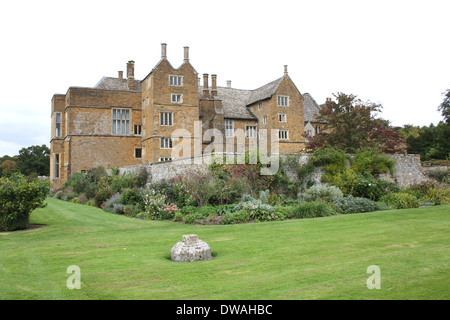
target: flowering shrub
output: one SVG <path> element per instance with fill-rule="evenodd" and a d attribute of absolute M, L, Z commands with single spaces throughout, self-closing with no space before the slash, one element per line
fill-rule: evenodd
<path fill-rule="evenodd" d="M 202 206 L 207 203 L 210 197 L 211 197 L 215 190 L 211 187 L 212 177 L 210 174 L 206 174 L 199 172 L 192 171 L 181 175 L 176 176 L 173 180 L 174 182 L 174 188 L 173 186 L 174 196 L 175 200 L 178 206 L 182 207 L 190 205 L 197 205 Z"/>
<path fill-rule="evenodd" d="M 371 174 L 367 173 L 362 175 L 357 176 L 353 182 L 350 194 L 356 197 L 362 197 L 377 201 L 383 196 L 389 193 L 399 191 L 399 187 L 394 184 L 387 181 L 379 179 L 377 181 Z"/>
<path fill-rule="evenodd" d="M 166 204 L 167 199 L 165 195 L 157 192 L 153 189 L 145 193 L 143 197 L 143 201 L 145 210 L 146 218 L 156 220 L 165 220 L 171 219 L 175 216 L 173 215 L 178 211 L 178 207 L 174 203 Z"/>

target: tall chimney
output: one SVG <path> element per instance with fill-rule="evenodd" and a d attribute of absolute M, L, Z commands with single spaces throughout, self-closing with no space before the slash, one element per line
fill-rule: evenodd
<path fill-rule="evenodd" d="M 218 92 L 217 94 L 217 85 L 216 87 L 217 76 L 218 75 L 215 74 L 211 75 L 212 84 L 211 91 L 211 96 L 217 96 Z"/>
<path fill-rule="evenodd" d="M 208 76 L 210 76 L 206 73 L 204 74 L 203 75 L 203 95 L 204 97 L 208 97 L 210 96 L 209 92 L 208 81 Z"/>
<path fill-rule="evenodd" d="M 167 57 L 167 45 L 166 43 L 162 43 L 161 46 L 161 57 L 162 59 L 166 59 Z"/>
<path fill-rule="evenodd" d="M 289 66 L 285 65 L 284 66 L 284 75 L 288 75 L 287 67 Z"/>
<path fill-rule="evenodd" d="M 131 90 L 136 90 L 134 75 L 134 61 L 130 60 L 127 64 L 127 81 L 128 89 Z"/>
<path fill-rule="evenodd" d="M 189 48 L 190 47 L 186 46 L 184 48 L 184 62 L 188 62 L 189 60 Z"/>
<path fill-rule="evenodd" d="M 231 88 L 231 80 L 227 80 L 227 88 Z"/>
<path fill-rule="evenodd" d="M 118 71 L 118 77 L 119 79 L 123 79 L 123 71 Z"/>

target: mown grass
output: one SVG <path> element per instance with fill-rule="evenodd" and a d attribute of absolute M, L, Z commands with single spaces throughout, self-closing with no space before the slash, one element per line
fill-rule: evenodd
<path fill-rule="evenodd" d="M 30 230 L 0 233 L 0 299 L 449 299 L 450 259 L 449 215 L 450 206 L 444 206 L 333 216 L 321 218 L 231 225 L 198 226 L 170 222 L 137 220 L 104 212 L 99 209 L 49 198 L 47 207 L 35 211 L 31 216 L 31 223 L 47 226 Z M 170 249 L 183 235 L 195 233 L 211 246 L 214 256 L 212 260 L 187 263 L 170 262 Z M 368 290 L 366 268 L 371 265 L 378 265 L 381 271 L 381 289 Z M 65 284 L 69 275 L 66 271 L 71 264 L 81 268 L 81 289 L 69 290 Z"/>

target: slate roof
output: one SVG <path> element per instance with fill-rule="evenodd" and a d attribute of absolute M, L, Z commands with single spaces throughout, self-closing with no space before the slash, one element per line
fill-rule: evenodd
<path fill-rule="evenodd" d="M 320 107 L 317 103 L 311 96 L 308 92 L 303 94 L 304 100 L 304 121 L 307 122 L 316 122 L 314 115 L 319 113 Z"/>
<path fill-rule="evenodd" d="M 240 119 L 257 119 L 255 115 L 249 110 L 248 106 L 262 100 L 269 99 L 275 92 L 282 81 L 284 77 L 281 77 L 259 88 L 252 90 L 248 90 L 224 87 L 217 87 L 217 99 L 223 100 L 222 101 L 225 118 Z M 104 77 L 93 87 L 97 89 L 116 90 L 128 90 L 127 79 L 122 79 L 110 77 Z M 304 121 L 306 122 L 315 121 L 314 114 L 318 114 L 320 107 L 309 93 L 304 93 Z M 141 91 L 141 80 L 135 80 L 136 91 Z M 203 87 L 199 85 L 199 94 L 202 95 Z"/>
<path fill-rule="evenodd" d="M 250 110 L 248 106 L 252 104 L 269 98 L 273 95 L 283 79 L 282 77 L 267 84 L 257 89 L 252 90 L 248 90 L 224 87 L 217 87 L 218 94 L 216 98 L 222 100 L 224 115 L 225 118 L 242 119 L 257 119 L 255 115 Z M 200 85 L 199 90 L 200 96 L 204 88 Z"/>
<path fill-rule="evenodd" d="M 121 78 L 106 77 L 104 77 L 93 87 L 97 89 L 116 90 L 128 90 L 127 79 L 125 78 L 119 79 Z M 136 91 L 141 91 L 141 81 L 139 80 L 134 80 L 135 82 Z"/>
<path fill-rule="evenodd" d="M 257 89 L 253 90 L 250 98 L 247 102 L 247 105 L 253 104 L 253 103 L 270 98 L 275 92 L 281 83 L 284 77 L 275 80 Z"/>

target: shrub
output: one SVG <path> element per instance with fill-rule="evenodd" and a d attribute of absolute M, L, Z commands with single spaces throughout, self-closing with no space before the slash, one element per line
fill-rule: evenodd
<path fill-rule="evenodd" d="M 126 188 L 122 190 L 121 194 L 120 203 L 126 205 L 133 205 L 133 204 L 137 205 L 141 205 L 143 202 L 143 197 L 142 192 L 140 189 L 134 188 Z"/>
<path fill-rule="evenodd" d="M 229 212 L 224 215 L 222 220 L 222 224 L 234 224 L 235 222 L 234 216 L 233 213 Z"/>
<path fill-rule="evenodd" d="M 337 212 L 344 214 L 355 213 L 370 212 L 379 210 L 379 207 L 376 202 L 366 198 L 350 196 L 335 200 L 333 203 L 335 206 Z"/>
<path fill-rule="evenodd" d="M 399 191 L 399 187 L 393 183 L 383 180 L 377 180 L 369 173 L 365 173 L 365 174 L 357 176 L 354 181 L 352 187 L 350 194 L 356 197 L 362 197 L 377 201 L 384 195 L 390 193 Z"/>
<path fill-rule="evenodd" d="M 176 221 L 182 221 L 183 219 L 183 214 L 179 211 L 177 211 L 176 213 L 175 211 L 174 218 L 173 220 Z"/>
<path fill-rule="evenodd" d="M 149 190 L 144 192 L 143 199 L 146 216 L 147 219 L 165 220 L 173 218 L 175 213 L 178 211 L 178 207 L 173 203 L 167 203 L 167 199 L 165 195 L 158 193 L 154 190 Z"/>
<path fill-rule="evenodd" d="M 268 202 L 269 196 L 269 192 L 270 192 L 268 189 L 264 191 L 261 190 L 259 193 L 259 200 L 262 202 L 260 203 L 267 204 Z"/>
<path fill-rule="evenodd" d="M 304 201 L 310 202 L 317 201 L 332 202 L 343 197 L 343 195 L 342 191 L 338 188 L 334 186 L 323 186 L 315 185 L 310 188 L 303 193 L 301 197 Z"/>
<path fill-rule="evenodd" d="M 384 203 L 385 203 L 391 207 L 391 208 L 398 209 L 412 208 L 416 208 L 420 206 L 419 200 L 413 195 L 403 192 L 399 193 L 392 193 L 384 196 L 379 200 Z"/>
<path fill-rule="evenodd" d="M 48 181 L 35 179 L 37 180 L 29 181 L 21 174 L 15 173 L 10 177 L 0 177 L 0 231 L 10 231 L 29 228 L 29 216 L 33 210 L 44 205 L 45 198 L 50 190 L 50 186 Z"/>
<path fill-rule="evenodd" d="M 247 181 L 241 177 L 233 177 L 229 179 L 220 179 L 214 176 L 214 180 L 211 184 L 207 185 L 215 191 L 210 192 L 210 198 L 208 199 L 208 203 L 213 204 L 230 204 L 236 202 L 242 195 L 245 192 L 249 189 Z"/>
<path fill-rule="evenodd" d="M 436 186 L 436 187 L 428 189 L 424 197 L 423 196 L 423 201 L 428 202 L 430 202 L 436 205 L 446 204 L 450 204 L 450 188 L 448 187 L 440 186 Z"/>
<path fill-rule="evenodd" d="M 136 174 L 135 175 L 135 183 L 137 187 L 145 187 L 145 186 L 147 182 L 148 177 L 148 173 L 146 169 L 144 168 L 143 168 Z"/>
<path fill-rule="evenodd" d="M 293 217 L 293 208 L 295 208 L 291 206 L 288 206 L 284 207 L 274 207 L 274 209 L 277 215 L 281 217 L 284 217 L 284 219 L 288 219 Z"/>
<path fill-rule="evenodd" d="M 243 210 L 247 212 L 250 218 L 256 221 L 266 221 L 283 220 L 284 216 L 278 214 L 271 205 L 266 204 L 261 201 L 261 199 L 256 199 L 249 195 L 246 194 L 242 196 L 241 202 L 234 207 L 234 210 L 237 211 Z M 267 201 L 268 191 L 261 191 L 261 195 L 263 200 Z"/>
<path fill-rule="evenodd" d="M 107 189 L 103 188 L 99 188 L 94 197 L 94 200 L 95 206 L 100 207 L 101 207 L 104 202 L 111 196 L 110 192 Z"/>
<path fill-rule="evenodd" d="M 102 205 L 102 209 L 107 212 L 118 214 L 122 213 L 117 210 L 119 210 L 123 209 L 122 208 L 119 202 L 121 196 L 118 192 L 117 194 L 115 194 L 109 199 L 105 201 Z"/>
<path fill-rule="evenodd" d="M 195 224 L 197 222 L 198 218 L 195 214 L 188 214 L 184 216 L 183 217 L 183 222 L 187 224 Z"/>
<path fill-rule="evenodd" d="M 211 213 L 211 214 L 206 217 L 208 218 L 206 218 L 208 222 L 213 223 L 211 222 L 216 222 L 218 217 L 218 215 L 214 213 Z"/>
<path fill-rule="evenodd" d="M 283 202 L 282 198 L 275 193 L 276 192 L 271 192 L 268 198 L 267 203 L 268 204 L 272 206 L 281 205 L 283 204 Z"/>
<path fill-rule="evenodd" d="M 192 214 L 196 214 L 198 208 L 194 206 L 185 206 L 180 209 L 180 212 L 184 215 Z"/>
<path fill-rule="evenodd" d="M 323 202 L 305 202 L 296 206 L 292 209 L 292 216 L 296 218 L 308 218 L 321 217 L 333 215 L 333 211 L 332 210 L 328 204 Z"/>
<path fill-rule="evenodd" d="M 110 181 L 110 185 L 109 186 L 110 190 L 114 193 L 121 192 L 123 189 L 128 188 L 132 188 L 136 186 L 136 182 L 133 174 L 131 173 L 125 173 L 121 175 L 114 175 L 109 177 Z"/>
<path fill-rule="evenodd" d="M 174 183 L 172 179 L 165 179 L 160 181 L 149 184 L 147 188 L 145 189 L 154 190 L 158 193 L 163 194 L 166 196 L 168 202 L 171 202 L 176 203 L 176 200 L 174 196 Z"/>
<path fill-rule="evenodd" d="M 391 176 L 395 175 L 394 174 L 394 170 L 395 160 L 391 159 L 387 155 L 379 153 L 375 150 L 365 149 L 356 152 L 353 158 L 350 159 L 351 163 L 351 167 L 359 174 L 368 173 L 374 176 L 376 176 L 382 173 L 390 172 Z"/>
<path fill-rule="evenodd" d="M 67 190 L 71 190 L 77 193 L 85 193 L 88 198 L 94 198 L 96 193 L 100 186 L 102 186 L 104 179 L 107 175 L 105 169 L 100 166 L 99 167 L 93 168 L 89 170 L 85 173 L 75 173 L 64 183 L 63 188 L 67 193 Z"/>
<path fill-rule="evenodd" d="M 235 211 L 235 205 L 231 205 L 233 204 L 229 205 L 221 205 L 215 206 L 215 212 L 218 216 L 222 216 L 228 213 L 231 213 Z"/>
<path fill-rule="evenodd" d="M 232 213 L 235 224 L 237 222 L 246 222 L 251 219 L 247 211 L 243 210 L 235 212 L 233 214 Z"/>
<path fill-rule="evenodd" d="M 450 204 L 450 187 L 444 184 L 441 184 L 435 181 L 427 181 L 412 186 L 408 189 L 403 191 L 413 195 L 417 197 L 420 201 L 433 203 L 435 205 L 446 204 Z"/>
<path fill-rule="evenodd" d="M 139 205 L 133 204 L 127 204 L 129 205 L 125 205 L 123 209 L 123 213 L 125 216 L 132 217 L 136 217 L 141 211 L 141 209 Z"/>
<path fill-rule="evenodd" d="M 430 170 L 425 172 L 426 175 L 431 178 L 434 179 L 439 182 L 449 184 L 450 182 L 450 169 L 437 169 L 433 170 Z"/>
<path fill-rule="evenodd" d="M 205 218 L 212 214 L 216 214 L 216 208 L 213 206 L 202 206 L 204 207 L 197 208 L 197 212 L 201 217 Z"/>

